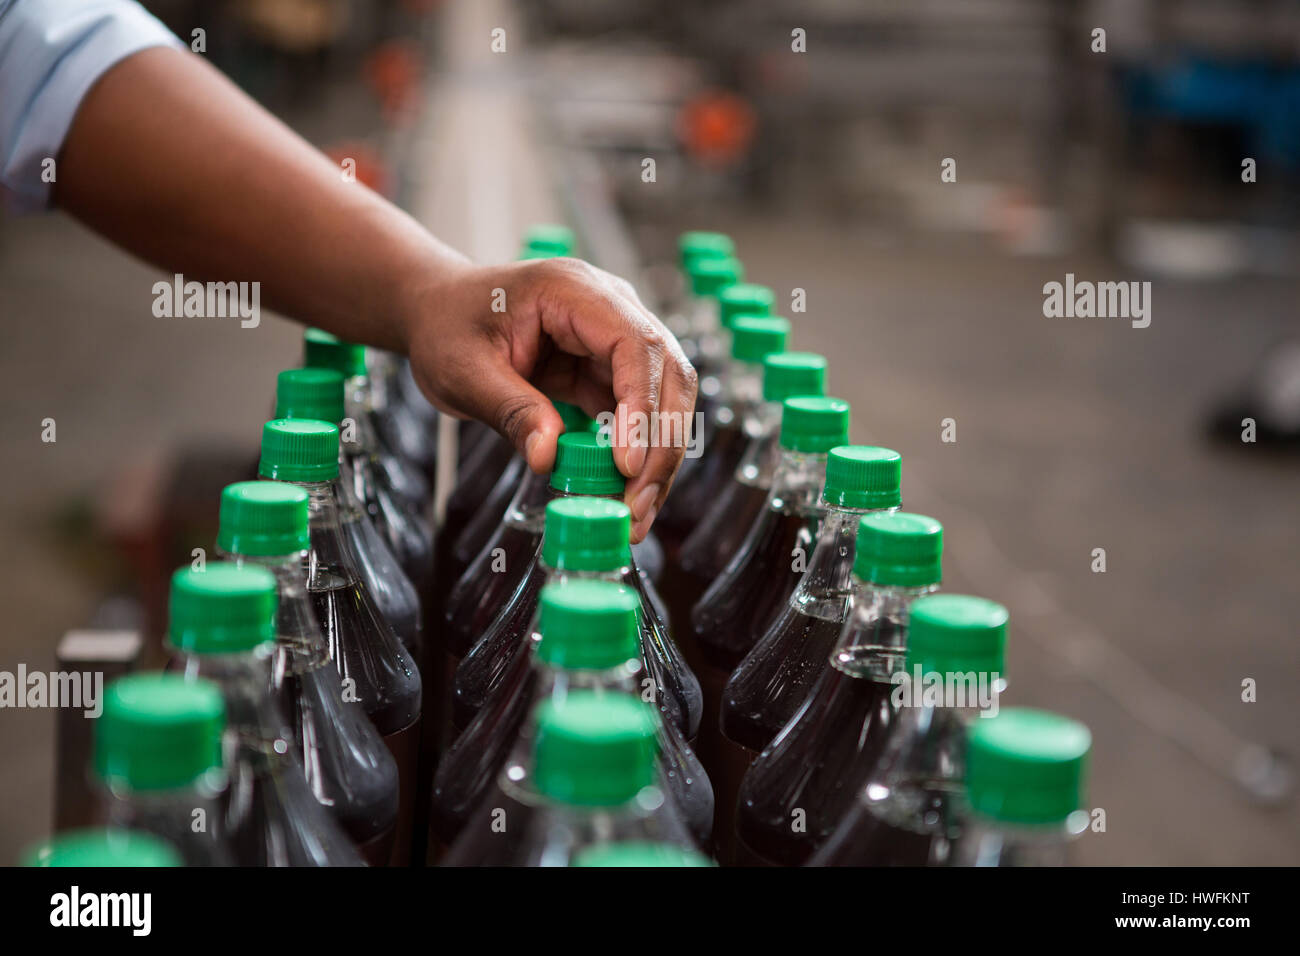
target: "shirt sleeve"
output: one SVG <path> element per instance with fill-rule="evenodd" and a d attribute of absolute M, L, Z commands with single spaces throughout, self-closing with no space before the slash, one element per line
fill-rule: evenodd
<path fill-rule="evenodd" d="M 22 212 L 48 207 L 51 191 L 47 161 L 58 155 L 82 99 L 99 78 L 120 60 L 149 47 L 169 45 L 184 49 L 181 41 L 134 0 L 0 0 L 0 192 L 7 207 Z"/>

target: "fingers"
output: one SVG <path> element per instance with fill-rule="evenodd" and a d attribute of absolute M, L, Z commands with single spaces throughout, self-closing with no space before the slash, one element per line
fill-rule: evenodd
<path fill-rule="evenodd" d="M 564 431 L 563 421 L 548 397 L 523 378 L 508 361 L 494 354 L 488 360 L 464 368 L 459 389 L 460 406 L 473 417 L 490 425 L 503 435 L 524 458 L 532 471 L 539 473 L 549 472 L 554 464 L 557 437 Z"/>
<path fill-rule="evenodd" d="M 539 310 L 544 330 L 564 353 L 591 360 L 567 366 L 569 373 L 595 370 L 594 382 L 585 386 L 571 380 L 572 391 L 590 414 L 587 401 L 604 391 L 605 374 L 615 402 L 614 454 L 617 467 L 629 478 L 625 498 L 633 512 L 633 540 L 642 541 L 664 500 L 685 451 L 696 394 L 696 375 L 673 336 L 639 301 L 630 283 L 576 260 L 553 260 L 538 265 L 547 272 L 547 282 L 539 296 Z"/>

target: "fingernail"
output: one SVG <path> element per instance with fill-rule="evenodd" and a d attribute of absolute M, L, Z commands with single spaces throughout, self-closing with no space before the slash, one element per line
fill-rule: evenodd
<path fill-rule="evenodd" d="M 538 430 L 534 430 L 527 437 L 525 443 L 525 455 L 526 461 L 531 462 L 535 448 L 542 438 L 542 433 Z"/>
<path fill-rule="evenodd" d="M 659 493 L 660 485 L 656 483 L 644 487 L 637 495 L 632 503 L 631 510 L 634 520 L 640 521 L 653 516 L 653 505 Z"/>
<path fill-rule="evenodd" d="M 657 514 L 657 508 L 652 507 L 642 520 L 636 522 L 633 528 L 632 536 L 638 543 L 645 538 Z"/>
<path fill-rule="evenodd" d="M 645 463 L 647 456 L 647 450 L 643 445 L 637 444 L 628 449 L 626 459 L 627 468 L 630 473 L 629 477 L 635 477 L 639 475 Z"/>

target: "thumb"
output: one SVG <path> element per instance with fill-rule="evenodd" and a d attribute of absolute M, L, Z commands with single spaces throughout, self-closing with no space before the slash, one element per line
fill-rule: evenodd
<path fill-rule="evenodd" d="M 549 472 L 554 464 L 557 437 L 564 431 L 563 421 L 548 398 L 508 366 L 490 369 L 478 383 L 467 403 L 471 414 L 490 425 L 506 438 L 525 459 L 530 469 L 538 474 Z"/>

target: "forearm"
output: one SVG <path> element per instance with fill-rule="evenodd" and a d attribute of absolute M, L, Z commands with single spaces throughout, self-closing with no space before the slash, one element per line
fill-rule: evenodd
<path fill-rule="evenodd" d="M 467 265 L 463 256 L 440 243 L 411 218 L 358 182 L 345 181 L 339 168 L 251 100 L 198 56 L 158 47 L 132 56 L 107 72 L 83 100 L 59 158 L 54 201 L 88 225 L 148 261 L 201 281 L 260 281 L 262 302 L 272 309 L 355 340 L 405 351 L 405 321 L 421 284 L 433 284 Z"/>

